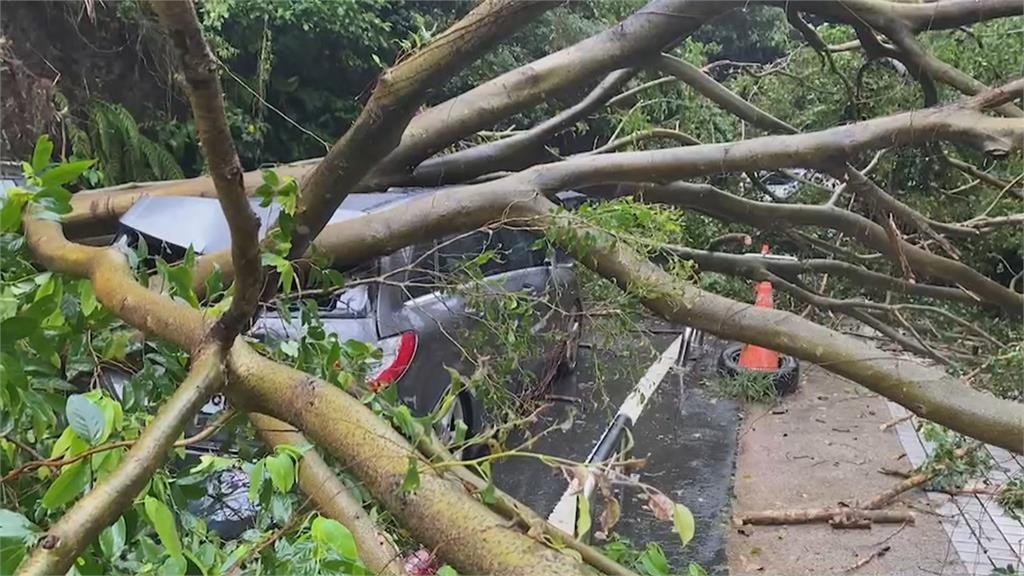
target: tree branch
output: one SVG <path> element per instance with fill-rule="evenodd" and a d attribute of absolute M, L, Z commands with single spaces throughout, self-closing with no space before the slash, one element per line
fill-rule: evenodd
<path fill-rule="evenodd" d="M 984 149 L 1008 152 L 1024 146 L 1024 121 L 991 117 L 954 105 L 894 115 L 816 132 L 758 138 L 726 144 L 713 144 L 648 151 L 614 153 L 576 158 L 538 166 L 482 185 L 507 190 L 536 190 L 548 193 L 606 183 L 665 181 L 731 171 L 768 170 L 797 166 L 836 165 L 864 151 L 892 146 L 917 144 L 938 139 L 965 141 Z M 826 206 L 796 206 L 750 202 L 708 186 L 676 182 L 667 186 L 644 188 L 641 195 L 649 200 L 678 204 L 719 215 L 723 212 L 759 227 L 776 226 L 780 221 L 795 225 L 830 226 L 894 258 L 883 228 L 856 214 Z M 1023 298 L 966 266 L 907 244 L 901 248 L 920 273 L 958 283 L 987 301 L 1020 315 Z M 356 263 L 377 252 L 364 253 L 352 246 L 369 246 L 349 232 L 363 233 L 349 222 L 321 235 L 316 245 L 338 259 L 335 264 Z M 369 226 L 382 226 L 375 233 L 375 246 L 395 250 L 415 242 L 413 233 L 391 234 L 393 213 L 385 211 L 359 218 Z M 230 262 L 222 253 L 200 257 L 195 276 L 198 284 L 217 267 L 230 278 Z M 424 210 L 462 196 L 444 191 L 422 199 L 414 199 L 402 205 L 401 210 Z M 493 218 L 498 212 L 483 210 L 476 206 L 444 206 L 453 209 L 465 208 L 465 217 Z M 432 226 L 425 224 L 423 239 Z"/>
<path fill-rule="evenodd" d="M 954 259 L 959 259 L 960 253 L 945 237 L 938 233 L 933 225 L 940 227 L 945 231 L 950 231 L 961 234 L 976 235 L 977 233 L 969 228 L 932 221 L 912 208 L 888 194 L 873 182 L 851 166 L 847 166 L 847 178 L 851 188 L 855 193 L 867 198 L 879 211 L 890 212 L 905 221 L 913 224 L 916 229 L 934 240 Z"/>
<path fill-rule="evenodd" d="M 831 206 L 793 205 L 751 201 L 733 195 L 709 185 L 679 182 L 663 186 L 643 187 L 630 192 L 648 201 L 660 202 L 691 208 L 720 219 L 726 218 L 764 229 L 778 229 L 780 224 L 787 226 L 824 226 L 840 231 L 861 243 L 887 255 L 894 262 L 900 262 L 900 254 L 896 254 L 887 234 L 883 227 L 860 215 Z M 915 272 L 925 276 L 942 279 L 966 289 L 982 300 L 1001 306 L 1012 314 L 1020 314 L 1024 299 L 966 265 L 923 250 L 899 239 L 900 251 Z"/>
<path fill-rule="evenodd" d="M 557 575 L 583 575 L 592 573 L 582 564 L 514 530 L 479 501 L 428 469 L 421 471 L 421 486 L 413 492 L 401 491 L 409 459 L 417 452 L 393 429 L 359 401 L 333 385 L 260 356 L 239 338 L 228 353 L 228 395 L 233 405 L 279 418 L 303 430 L 317 444 L 324 447 L 358 476 L 378 501 L 382 502 L 410 532 L 414 538 L 432 548 L 463 572 L 530 576 L 539 573 Z M 29 217 L 25 219 L 26 238 L 35 256 L 49 268 L 72 276 L 92 278 L 98 301 L 127 322 L 149 334 L 189 348 L 200 342 L 205 331 L 204 312 L 146 290 L 135 280 L 122 255 L 113 249 L 90 248 L 67 242 L 57 222 Z M 440 527 L 435 519 L 443 517 L 448 521 Z"/>
<path fill-rule="evenodd" d="M 289 256 L 292 260 L 303 256 L 343 200 L 369 172 L 399 144 L 403 134 L 429 90 L 442 83 L 538 15 L 554 7 L 557 3 L 542 1 L 485 0 L 464 17 L 423 48 L 381 74 L 370 98 L 353 124 L 301 183 Z"/>
<path fill-rule="evenodd" d="M 417 185 L 431 186 L 462 181 L 497 170 L 519 170 L 540 161 L 550 161 L 559 159 L 544 150 L 544 144 L 552 138 L 561 130 L 578 122 L 608 102 L 611 97 L 636 74 L 634 69 L 623 69 L 610 74 L 602 81 L 580 102 L 530 129 L 497 141 L 426 160 L 417 166 L 413 172 L 412 182 Z"/>
<path fill-rule="evenodd" d="M 315 450 L 309 450 L 304 453 L 299 463 L 298 486 L 311 500 L 321 513 L 341 523 L 352 532 L 360 559 L 375 574 L 384 576 L 405 574 L 399 551 L 383 532 L 379 531 L 350 489 L 339 479 Z M 249 417 L 257 431 L 272 449 L 279 445 L 303 446 L 309 444 L 304 436 L 290 425 L 272 417 L 250 412 Z"/>
<path fill-rule="evenodd" d="M 694 249 L 682 246 L 664 246 L 665 250 L 681 258 L 694 261 L 701 269 L 735 275 L 743 275 L 754 280 L 762 280 L 761 276 L 755 276 L 754 272 L 761 269 L 786 278 L 792 278 L 799 275 L 811 273 L 840 275 L 849 278 L 866 289 L 877 288 L 903 294 L 969 303 L 977 303 L 976 299 L 962 289 L 918 283 L 913 283 L 839 260 L 827 259 L 787 260 L 764 258 L 758 255 L 742 255 Z"/>
<path fill-rule="evenodd" d="M 452 99 L 432 107 L 417 116 L 409 125 L 400 145 L 363 183 L 365 189 L 383 189 L 392 184 L 410 169 L 459 139 L 491 126 L 512 115 L 544 100 L 550 95 L 576 88 L 595 78 L 632 65 L 658 53 L 667 46 L 687 36 L 708 20 L 741 4 L 737 1 L 711 2 L 700 0 L 654 0 L 620 23 L 574 45 L 501 75 Z"/>
<path fill-rule="evenodd" d="M 237 335 L 245 329 L 256 311 L 262 285 L 262 271 L 259 240 L 260 222 L 252 209 L 245 191 L 242 168 L 226 121 L 221 84 L 217 72 L 217 63 L 203 35 L 192 0 L 161 0 L 150 2 L 174 48 L 178 66 L 185 78 L 194 119 L 202 147 L 205 153 L 219 201 L 230 231 L 233 267 L 237 273 L 230 307 L 211 328 L 210 337 L 224 347 L 229 347 Z"/>
<path fill-rule="evenodd" d="M 938 81 L 950 86 L 966 95 L 976 95 L 991 89 L 989 87 L 956 68 L 944 62 L 927 52 L 920 42 L 908 28 L 890 23 L 875 23 L 876 27 L 882 29 L 906 58 L 908 66 L 916 66 L 915 75 L 925 74 Z M 1004 103 L 992 107 L 1007 116 L 1019 118 L 1024 117 L 1024 111 L 1012 104 Z"/>
<path fill-rule="evenodd" d="M 574 157 L 581 157 L 605 153 L 614 151 L 626 146 L 633 145 L 644 140 L 657 139 L 673 140 L 678 142 L 683 145 L 699 145 L 700 141 L 688 134 L 675 130 L 660 128 L 654 128 L 635 132 L 611 141 L 593 150 L 575 155 Z"/>
<path fill-rule="evenodd" d="M 657 65 L 662 72 L 674 76 L 725 110 L 742 119 L 769 132 L 788 134 L 794 134 L 800 132 L 796 128 L 749 103 L 712 78 L 696 67 L 684 61 L 667 54 L 662 54 Z"/>

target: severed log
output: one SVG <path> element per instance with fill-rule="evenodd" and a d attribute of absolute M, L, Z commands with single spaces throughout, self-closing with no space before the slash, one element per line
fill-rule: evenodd
<path fill-rule="evenodd" d="M 835 529 L 860 528 L 869 528 L 874 523 L 903 523 L 914 524 L 916 520 L 914 514 L 908 511 L 870 510 L 835 506 L 820 508 L 780 510 L 767 510 L 754 512 L 738 513 L 733 516 L 733 521 L 736 526 L 753 525 L 786 525 L 820 523 L 827 522 Z"/>

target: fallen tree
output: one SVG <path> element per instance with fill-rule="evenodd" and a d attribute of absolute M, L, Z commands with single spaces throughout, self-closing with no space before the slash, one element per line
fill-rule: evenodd
<path fill-rule="evenodd" d="M 967 234 L 964 227 L 927 218 L 852 168 L 864 154 L 883 148 L 906 150 L 940 141 L 962 145 L 995 161 L 1015 161 L 1024 146 L 1024 125 L 1013 102 L 1021 98 L 1024 81 L 1017 79 L 993 89 L 954 72 L 922 51 L 913 34 L 1021 13 L 1019 3 L 996 0 L 916 4 L 861 2 L 800 4 L 800 10 L 857 27 L 863 45 L 881 33 L 922 72 L 973 97 L 937 106 L 798 133 L 791 124 L 756 107 L 691 65 L 662 54 L 698 28 L 741 3 L 656 0 L 615 26 L 576 45 L 495 78 L 462 95 L 417 113 L 430 91 L 553 4 L 486 0 L 430 43 L 383 73 L 360 117 L 323 160 L 277 169 L 278 176 L 302 177 L 293 218 L 277 227 L 276 241 L 287 234 L 286 258 L 297 262 L 315 249 L 343 268 L 421 241 L 510 221 L 535 228 L 585 266 L 639 300 L 652 314 L 724 337 L 778 349 L 840 374 L 902 405 L 918 415 L 985 442 L 1024 454 L 1024 405 L 985 393 L 923 361 L 896 355 L 787 311 L 760 309 L 711 292 L 649 260 L 642 240 L 605 229 L 549 201 L 556 192 L 575 188 L 690 208 L 732 226 L 742 224 L 767 231 L 811 227 L 835 231 L 882 256 L 851 263 L 828 258 L 788 262 L 759 261 L 683 247 L 657 247 L 709 270 L 778 283 L 816 307 L 843 311 L 906 345 L 906 338 L 872 314 L 897 305 L 844 301 L 805 290 L 791 275 L 829 273 L 876 283 L 881 293 L 985 305 L 1019 321 L 1024 296 L 956 259 L 955 241 L 986 233 L 988 223 Z M 246 197 L 264 180 L 260 173 L 243 174 L 225 125 L 217 72 L 190 2 L 153 3 L 178 57 L 212 176 L 184 182 L 145 184 L 77 194 L 60 222 L 46 215 L 45 204 L 28 206 L 23 217 L 24 236 L 37 262 L 48 271 L 88 280 L 101 305 L 149 338 L 168 341 L 192 354 L 192 371 L 117 468 L 48 528 L 19 570 L 25 574 L 63 573 L 98 535 L 127 509 L 164 459 L 187 421 L 222 383 L 233 405 L 250 413 L 254 425 L 270 445 L 312 444 L 338 460 L 415 540 L 466 573 L 547 574 L 629 573 L 588 549 L 578 557 L 560 552 L 559 533 L 542 529 L 546 539 L 522 529 L 466 489 L 465 477 L 434 462 L 360 400 L 332 383 L 271 360 L 238 336 L 255 313 L 261 287 L 260 251 L 274 248 L 267 239 L 260 245 Z M 145 287 L 118 249 L 83 246 L 65 237 L 104 232 L 143 194 L 217 196 L 231 227 L 232 251 L 200 257 L 189 281 L 199 293 L 213 275 L 234 283 L 233 298 L 220 316 Z M 784 133 L 715 144 L 698 144 L 682 131 L 649 133 L 693 145 L 651 150 L 613 151 L 649 138 L 637 137 L 566 158 L 542 150 L 558 132 L 602 108 L 645 67 L 668 72 L 731 114 L 766 130 Z M 343 482 L 319 456 L 301 460 L 298 483 L 318 509 L 352 531 L 364 564 L 381 572 L 400 573 L 391 544 L 381 538 Z M 693 179 L 791 168 L 813 169 L 844 177 L 851 207 L 755 201 Z M 555 94 L 597 84 L 578 104 L 519 135 L 444 155 L 441 151 Z M 394 185 L 444 183 L 456 186 L 332 226 L 325 225 L 347 195 Z M 898 218 L 921 237 L 912 239 L 897 228 Z M 852 208 L 859 198 L 874 208 L 863 215 Z M 814 518 L 832 519 L 842 515 L 830 508 Z M 941 243 L 947 256 L 929 250 L 928 241 Z M 416 472 L 416 486 L 406 488 L 411 469 Z M 895 273 L 876 265 L 888 261 Z"/>

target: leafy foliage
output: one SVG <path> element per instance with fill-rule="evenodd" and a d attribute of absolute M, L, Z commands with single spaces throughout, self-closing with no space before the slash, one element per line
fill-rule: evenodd
<path fill-rule="evenodd" d="M 922 428 L 921 435 L 926 441 L 932 443 L 932 452 L 927 461 L 918 469 L 922 472 L 935 474 L 929 484 L 940 490 L 962 488 L 970 479 L 984 477 L 993 462 L 987 451 L 971 445 L 972 441 L 966 437 L 931 422 L 926 422 Z"/>
<path fill-rule="evenodd" d="M 89 174 L 89 184 L 94 186 L 153 180 L 170 180 L 184 178 L 183 170 L 169 151 L 144 135 L 134 117 L 120 104 L 98 100 L 89 105 L 87 126 L 83 129 L 71 122 L 68 126 L 74 158 L 97 158 L 96 172 Z"/>

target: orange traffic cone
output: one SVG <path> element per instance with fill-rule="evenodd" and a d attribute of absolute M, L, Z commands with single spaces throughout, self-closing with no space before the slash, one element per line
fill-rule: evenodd
<path fill-rule="evenodd" d="M 775 351 L 749 344 L 744 346 L 738 362 L 739 366 L 750 370 L 767 371 L 776 371 L 779 367 L 779 353 Z M 757 284 L 756 289 L 755 307 L 774 309 L 773 300 L 773 288 L 771 282 L 763 281 Z M 762 254 L 768 254 L 768 244 L 762 246 Z"/>

